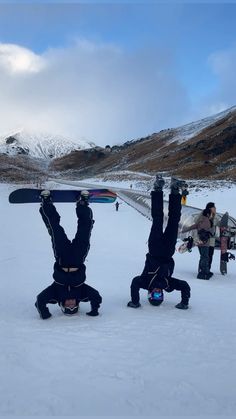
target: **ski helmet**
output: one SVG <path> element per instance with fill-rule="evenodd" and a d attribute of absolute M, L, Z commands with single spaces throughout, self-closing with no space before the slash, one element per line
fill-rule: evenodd
<path fill-rule="evenodd" d="M 148 295 L 148 300 L 150 303 L 151 304 L 155 306 L 158 306 L 163 302 L 164 298 L 163 290 L 159 288 L 155 288 L 150 292 L 149 290 Z"/>
<path fill-rule="evenodd" d="M 60 306 L 62 311 L 65 315 L 72 315 L 77 313 L 79 308 L 79 306 L 76 300 L 66 300 L 63 305 L 61 302 Z M 72 302 L 74 303 L 71 303 Z"/>

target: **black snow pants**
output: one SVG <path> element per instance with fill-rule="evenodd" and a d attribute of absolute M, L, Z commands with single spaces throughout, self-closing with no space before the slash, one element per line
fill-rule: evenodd
<path fill-rule="evenodd" d="M 198 272 L 204 275 L 208 275 L 210 271 L 210 267 L 209 252 L 209 247 L 207 246 L 198 246 L 199 251 L 200 255 L 199 265 L 198 268 Z M 211 257 L 211 261 L 212 263 L 212 259 Z M 212 255 L 213 257 L 213 252 Z"/>
<path fill-rule="evenodd" d="M 94 224 L 92 210 L 87 206 L 77 205 L 76 212 L 78 220 L 77 225 L 77 230 L 74 239 L 70 242 L 63 228 L 60 224 L 60 217 L 55 207 L 52 203 L 43 203 L 40 209 L 40 213 L 51 237 L 52 244 L 55 260 L 53 277 L 56 282 L 62 285 L 71 286 L 77 286 L 84 282 L 86 278 L 86 268 L 84 262 L 90 247 L 90 241 L 91 231 Z M 78 268 L 72 272 L 64 272 L 68 268 Z"/>
<path fill-rule="evenodd" d="M 181 215 L 181 194 L 170 194 L 169 197 L 168 216 L 168 220 L 167 225 L 163 233 L 164 211 L 163 192 L 159 192 L 153 191 L 151 194 L 151 203 L 152 225 L 150 233 L 148 242 L 150 255 L 157 260 L 162 263 L 168 263 L 172 258 L 175 252 L 175 248 L 178 234 L 178 227 Z"/>
<path fill-rule="evenodd" d="M 54 254 L 56 261 L 60 266 L 67 267 L 80 267 L 83 263 L 88 253 L 90 246 L 90 239 L 93 222 L 93 215 L 90 207 L 82 205 L 77 205 L 76 209 L 77 219 L 78 217 L 77 230 L 74 239 L 70 242 L 63 228 L 60 224 L 60 217 L 54 205 L 46 202 L 40 208 L 40 213 L 51 237 Z"/>

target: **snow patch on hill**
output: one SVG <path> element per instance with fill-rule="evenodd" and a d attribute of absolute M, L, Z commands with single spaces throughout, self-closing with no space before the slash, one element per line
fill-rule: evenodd
<path fill-rule="evenodd" d="M 170 143 L 176 141 L 180 143 L 182 143 L 197 135 L 198 134 L 206 128 L 214 124 L 229 115 L 231 112 L 236 111 L 236 106 L 234 106 L 230 108 L 215 115 L 187 124 L 182 126 L 175 129 L 176 134 L 174 135 L 173 139 L 169 141 Z"/>

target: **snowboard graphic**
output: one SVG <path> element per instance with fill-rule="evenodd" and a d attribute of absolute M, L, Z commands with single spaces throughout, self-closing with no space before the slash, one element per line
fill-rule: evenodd
<path fill-rule="evenodd" d="M 41 203 L 42 200 L 40 194 L 43 189 L 33 189 L 21 188 L 23 189 L 18 189 L 12 192 L 9 196 L 9 202 L 14 204 L 23 203 Z M 89 192 L 89 203 L 114 203 L 117 197 L 116 193 L 112 192 L 107 189 L 90 189 Z M 57 203 L 76 202 L 80 195 L 81 190 L 50 190 L 51 197 L 53 202 Z"/>

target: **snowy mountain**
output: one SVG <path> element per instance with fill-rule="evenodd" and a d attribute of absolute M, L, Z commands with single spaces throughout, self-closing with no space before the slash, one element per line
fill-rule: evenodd
<path fill-rule="evenodd" d="M 118 146 L 96 147 L 93 143 L 84 141 L 74 142 L 63 137 L 47 134 L 27 132 L 23 130 L 10 135 L 0 136 L 0 178 L 5 181 L 29 181 L 33 171 L 36 179 L 41 172 L 40 178 L 57 177 L 71 179 L 76 179 L 86 176 L 107 176 L 115 172 L 133 173 L 136 178 L 140 172 L 149 175 L 153 175 L 157 172 L 163 172 L 166 176 L 173 175 L 181 176 L 187 179 L 205 179 L 209 178 L 216 179 L 236 179 L 236 106 L 210 117 L 176 128 L 169 128 L 140 139 L 130 141 Z"/>
<path fill-rule="evenodd" d="M 70 168 L 70 176 L 74 174 L 77 178 L 82 172 L 85 176 L 105 174 L 119 170 L 123 171 L 128 170 L 136 173 L 141 172 L 149 174 L 155 174 L 158 170 L 168 174 L 174 174 L 188 178 L 204 178 L 211 177 L 217 179 L 236 178 L 236 106 L 232 108 L 213 116 L 176 128 L 167 129 L 140 139 L 127 142 L 120 146 L 113 146 L 110 153 L 105 155 L 90 153 L 85 154 L 83 151 L 54 160 L 51 165 L 51 169 L 65 174 Z"/>
<path fill-rule="evenodd" d="M 41 133 L 23 130 L 18 131 L 20 132 L 14 132 L 10 134 L 6 135 L 0 135 L 0 153 L 6 154 L 10 156 L 23 155 L 27 155 L 31 157 L 47 159 L 50 158 L 60 157 L 64 155 L 68 154 L 73 150 L 78 150 L 90 148 L 96 145 L 92 142 L 82 141 L 72 141 L 65 137 L 58 135 L 54 135 L 47 133 Z"/>

